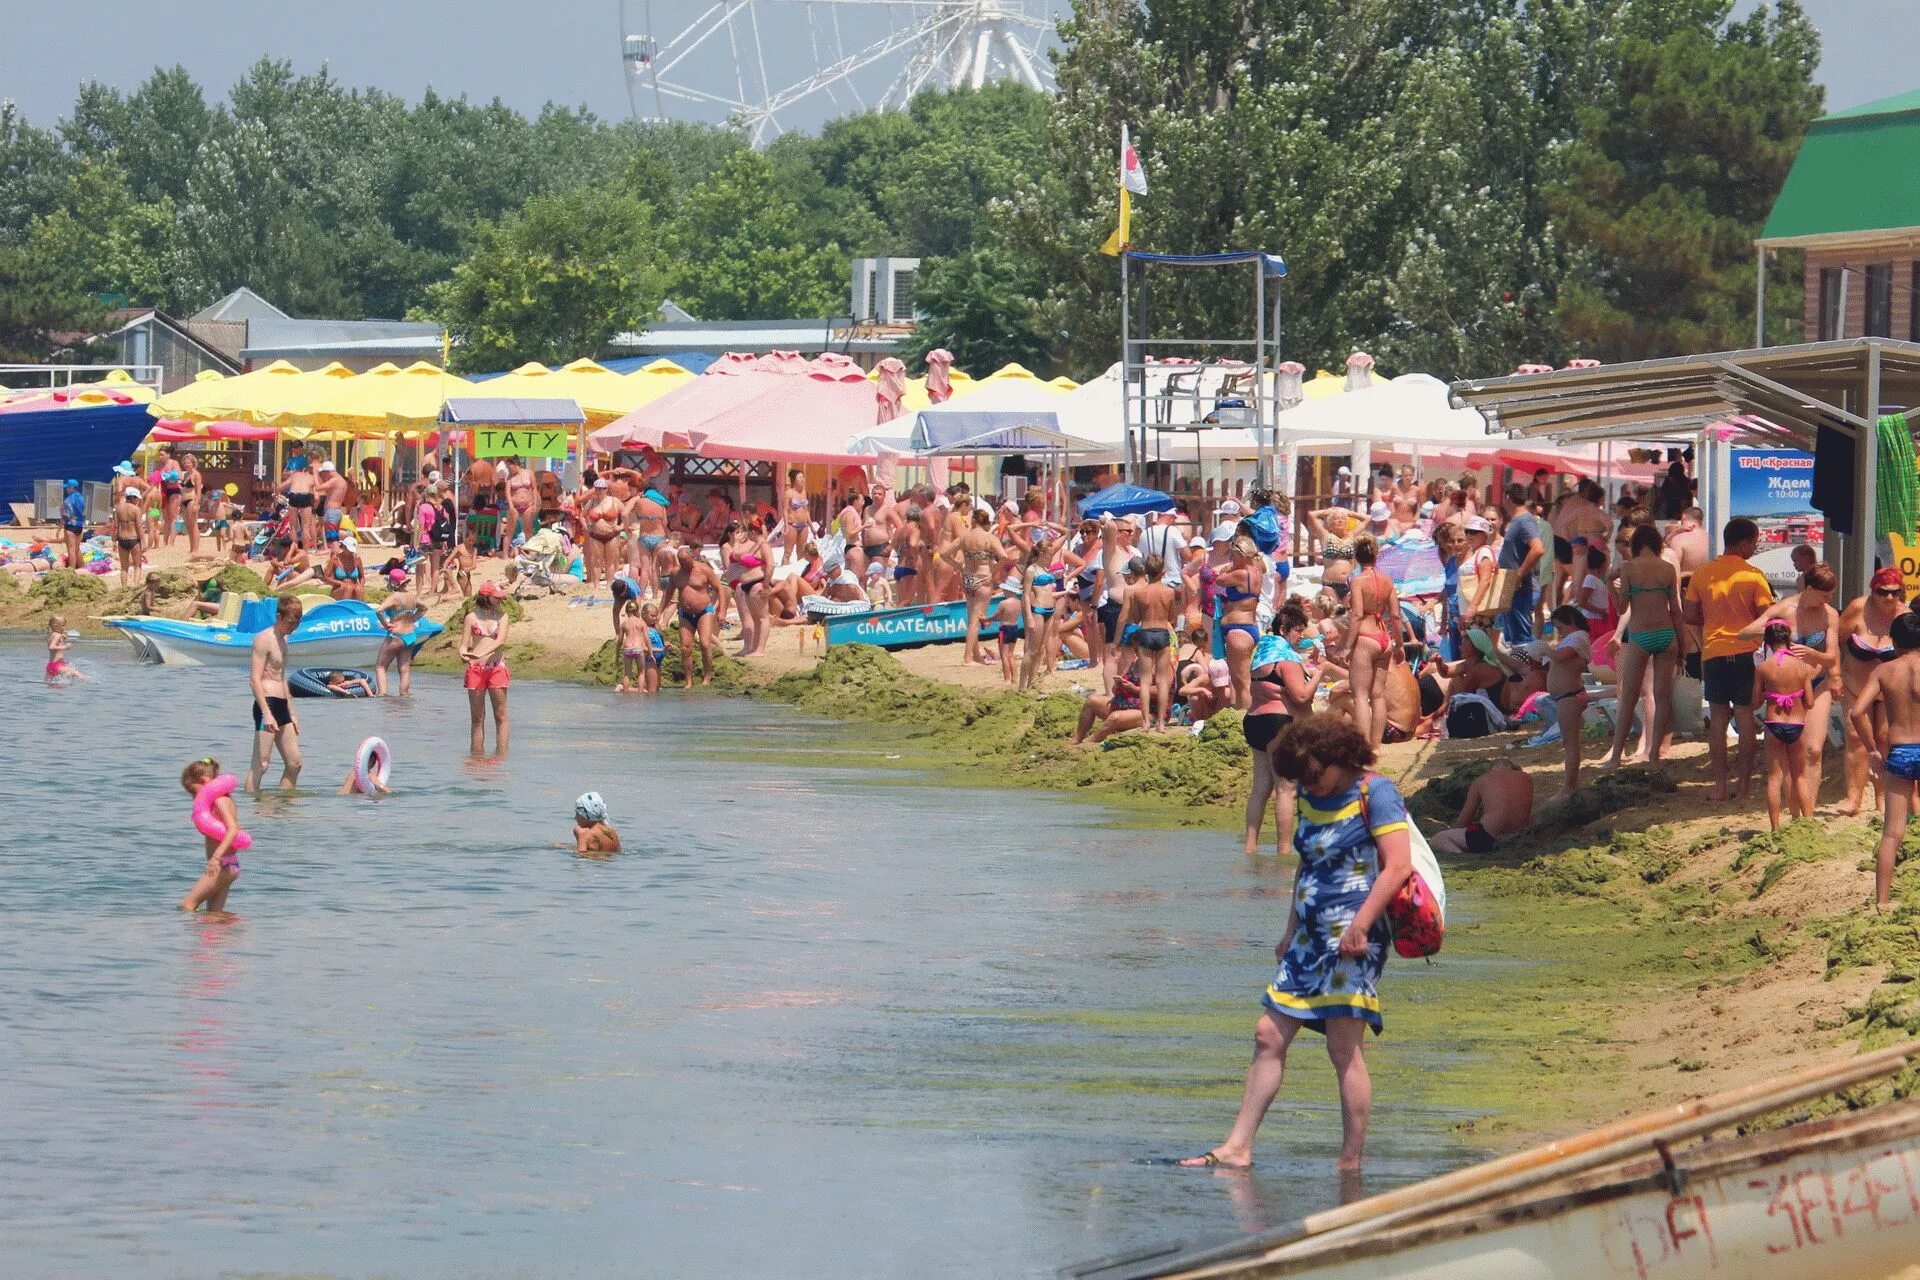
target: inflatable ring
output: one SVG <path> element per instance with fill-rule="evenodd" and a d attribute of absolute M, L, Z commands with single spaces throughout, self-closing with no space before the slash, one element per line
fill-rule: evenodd
<path fill-rule="evenodd" d="M 390 772 L 391 752 L 382 739 L 376 736 L 370 736 L 361 743 L 356 754 L 354 777 L 356 789 L 363 795 L 376 795 L 376 783 L 381 787 L 385 786 Z"/>

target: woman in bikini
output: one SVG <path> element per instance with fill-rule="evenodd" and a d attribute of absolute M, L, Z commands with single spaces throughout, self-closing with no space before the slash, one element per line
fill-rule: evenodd
<path fill-rule="evenodd" d="M 1658 530 L 1650 525 L 1633 530 L 1630 545 L 1633 555 L 1618 569 L 1616 605 L 1621 618 L 1617 656 L 1617 705 L 1612 750 L 1602 770 L 1619 768 L 1637 710 L 1641 715 L 1645 749 L 1624 763 L 1657 762 L 1671 722 L 1674 673 L 1686 647 L 1686 633 L 1679 606 L 1677 568 L 1663 556 L 1664 542 Z M 1642 705 L 1642 695 L 1651 671 L 1651 715 Z"/>
<path fill-rule="evenodd" d="M 922 573 L 927 543 L 923 525 L 924 509 L 917 503 L 910 503 L 905 508 L 902 522 L 892 541 L 895 561 L 892 573 L 896 607 L 926 603 L 926 586 Z"/>
<path fill-rule="evenodd" d="M 534 478 L 530 470 L 517 459 L 508 459 L 505 464 L 506 474 L 506 493 L 509 511 L 507 528 L 503 534 L 501 544 L 504 553 L 509 554 L 516 536 L 531 537 L 535 531 L 536 488 Z"/>
<path fill-rule="evenodd" d="M 1345 598 L 1349 579 L 1354 567 L 1353 542 L 1358 523 L 1354 513 L 1346 508 L 1336 506 L 1308 513 L 1308 518 L 1322 542 L 1322 584 L 1333 590 L 1336 597 Z"/>
<path fill-rule="evenodd" d="M 801 468 L 789 469 L 784 502 L 782 543 L 790 552 L 811 540 L 813 535 L 812 504 L 805 482 L 805 473 Z"/>
<path fill-rule="evenodd" d="M 771 572 L 771 554 L 763 516 L 752 516 L 741 535 L 735 539 L 734 560 L 741 572 L 736 584 L 736 599 L 740 613 L 742 648 L 736 656 L 745 658 L 763 651 L 769 629 L 769 580 Z"/>
<path fill-rule="evenodd" d="M 1839 626 L 1841 698 L 1847 711 L 1848 732 L 1845 741 L 1846 815 L 1857 816 L 1870 781 L 1878 808 L 1884 783 L 1878 770 L 1871 768 L 1870 751 L 1883 758 L 1886 752 L 1886 722 L 1880 706 L 1874 706 L 1872 721 L 1876 742 L 1865 741 L 1854 730 L 1851 701 L 1880 663 L 1896 656 L 1889 634 L 1892 622 L 1906 607 L 1904 580 L 1899 569 L 1888 567 L 1876 571 L 1870 581 L 1870 593 L 1849 603 L 1840 616 Z"/>
<path fill-rule="evenodd" d="M 611 492 L 608 481 L 603 478 L 595 480 L 580 514 L 587 537 L 583 563 L 586 588 L 590 594 L 598 583 L 610 584 L 616 566 L 617 546 L 626 512 L 623 504 Z"/>
<path fill-rule="evenodd" d="M 1775 618 L 1763 624 L 1761 648 L 1756 660 L 1753 707 L 1764 714 L 1767 762 L 1767 803 L 1771 830 L 1780 829 L 1783 797 L 1791 819 L 1811 815 L 1814 785 L 1807 777 L 1804 735 L 1809 726 L 1808 711 L 1813 699 L 1814 665 L 1796 656 L 1793 626 L 1786 618 Z M 1814 723 L 1815 730 L 1825 729 L 1824 723 Z"/>
<path fill-rule="evenodd" d="M 1550 615 L 1558 634 L 1550 653 L 1546 690 L 1553 703 L 1556 720 L 1561 732 L 1564 761 L 1564 780 L 1562 788 L 1548 799 L 1549 804 L 1563 803 L 1571 798 L 1578 787 L 1582 745 L 1581 724 L 1586 698 L 1583 676 L 1591 664 L 1592 642 L 1586 615 L 1571 604 L 1558 606 Z"/>
<path fill-rule="evenodd" d="M 1810 728 L 1799 745 L 1804 757 L 1804 812 L 1810 814 L 1817 803 L 1841 651 L 1839 615 L 1830 602 L 1837 587 L 1837 573 L 1827 565 L 1817 564 L 1805 576 L 1802 590 L 1773 604 L 1761 618 L 1741 632 L 1742 638 L 1763 639 L 1767 625 L 1781 619 L 1789 625 L 1792 656 L 1814 668 L 1805 720 Z"/>
<path fill-rule="evenodd" d="M 977 508 L 972 513 L 969 529 L 942 549 L 941 555 L 959 568 L 961 586 L 966 606 L 967 626 L 962 665 L 992 666 L 996 663 L 982 652 L 979 636 L 1001 563 L 1006 557 L 1006 549 L 992 531 L 992 517 L 988 511 Z"/>
<path fill-rule="evenodd" d="M 1019 687 L 1023 691 L 1033 687 L 1037 674 L 1054 668 L 1049 656 L 1057 652 L 1054 623 L 1058 579 L 1046 563 L 1047 555 L 1044 547 L 1033 547 L 1025 556 L 1022 567 L 1023 618 L 1025 633 L 1025 644 Z"/>
<path fill-rule="evenodd" d="M 1259 836 L 1269 798 L 1273 804 L 1276 826 L 1276 856 L 1284 856 L 1292 844 L 1296 797 L 1293 784 L 1276 778 L 1272 770 L 1270 748 L 1281 732 L 1297 718 L 1312 714 L 1316 678 L 1308 672 L 1305 648 L 1308 628 L 1307 610 L 1296 600 L 1287 600 L 1275 614 L 1271 637 L 1264 637 L 1257 648 L 1252 675 L 1252 699 L 1243 721 L 1243 735 L 1251 754 L 1251 789 L 1245 812 L 1244 853 L 1250 857 L 1258 854 Z"/>
<path fill-rule="evenodd" d="M 504 649 L 511 625 L 502 607 L 503 591 L 497 583 L 487 581 L 480 586 L 475 603 L 464 624 L 460 654 L 466 665 L 465 682 L 470 708 L 470 750 L 475 757 L 484 754 L 486 711 L 490 703 L 494 725 L 496 754 L 505 755 L 509 740 L 507 703 L 510 675 Z"/>
<path fill-rule="evenodd" d="M 400 696 L 410 696 L 413 632 L 428 610 L 408 585 L 408 573 L 403 567 L 395 567 L 386 574 L 389 594 L 376 611 L 376 618 L 388 633 L 376 658 L 375 677 L 378 696 L 385 697 L 388 691 L 388 667 L 397 664 Z"/>
<path fill-rule="evenodd" d="M 357 542 L 351 538 L 342 538 L 334 544 L 326 566 L 325 580 L 334 600 L 364 600 L 364 567 L 357 550 Z"/>
<path fill-rule="evenodd" d="M 176 459 L 179 473 L 177 511 L 183 520 L 190 558 L 197 558 L 200 552 L 200 533 L 199 522 L 204 491 L 204 478 L 193 456 L 184 452 Z"/>
<path fill-rule="evenodd" d="M 1401 649 L 1395 638 L 1404 639 L 1405 626 L 1393 581 L 1375 567 L 1378 545 L 1371 534 L 1361 534 L 1352 542 L 1355 569 L 1349 577 L 1348 602 L 1351 620 L 1345 650 L 1349 684 L 1353 695 L 1355 719 L 1364 736 L 1376 747 L 1383 741 L 1389 719 L 1384 676 L 1389 665 L 1400 660 Z"/>
<path fill-rule="evenodd" d="M 1265 561 L 1252 537 L 1240 532 L 1231 541 L 1229 567 L 1216 575 L 1216 590 L 1220 609 L 1219 628 L 1230 674 L 1233 705 L 1244 710 L 1251 704 L 1251 658 L 1260 638 L 1258 611 L 1266 576 Z"/>

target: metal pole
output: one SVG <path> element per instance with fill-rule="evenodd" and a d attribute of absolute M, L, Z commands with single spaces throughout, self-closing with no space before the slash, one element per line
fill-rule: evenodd
<path fill-rule="evenodd" d="M 1128 254 L 1125 246 L 1121 246 L 1118 256 L 1120 273 L 1120 301 L 1122 348 L 1122 402 L 1124 462 L 1123 477 L 1128 482 L 1134 482 L 1133 443 L 1129 399 L 1131 383 L 1131 355 L 1130 312 L 1128 292 Z"/>
<path fill-rule="evenodd" d="M 1256 255 L 1254 262 L 1255 285 L 1254 296 L 1256 319 L 1254 374 L 1254 401 L 1256 429 L 1260 438 L 1260 452 L 1256 469 L 1257 480 L 1263 488 L 1271 484 L 1272 466 L 1271 454 L 1274 442 L 1269 439 L 1264 408 L 1264 383 L 1267 365 L 1266 356 L 1265 259 Z"/>
<path fill-rule="evenodd" d="M 1767 263 L 1767 251 L 1764 245 L 1757 247 L 1757 259 L 1755 301 L 1756 308 L 1754 345 L 1757 348 L 1766 346 L 1765 321 Z"/>
<path fill-rule="evenodd" d="M 1856 429 L 1856 445 L 1854 453 L 1855 539 L 1858 548 L 1851 565 L 1852 573 L 1843 599 L 1864 595 L 1869 589 L 1876 551 L 1877 495 L 1875 489 L 1877 474 L 1877 425 L 1881 387 L 1881 345 L 1875 342 L 1869 344 L 1865 386 L 1865 402 L 1859 414 L 1872 426 Z"/>

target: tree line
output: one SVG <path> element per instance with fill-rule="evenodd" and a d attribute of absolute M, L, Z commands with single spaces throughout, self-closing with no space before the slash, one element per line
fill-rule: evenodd
<path fill-rule="evenodd" d="M 1090 375 L 1115 358 L 1119 288 L 1113 260 L 1094 251 L 1113 227 L 1117 126 L 1130 122 L 1152 187 L 1134 206 L 1133 242 L 1160 251 L 1268 248 L 1286 256 L 1285 349 L 1310 367 L 1335 367 L 1357 346 L 1393 367 L 1461 377 L 1578 355 L 1623 359 L 1742 345 L 1751 331 L 1752 241 L 1820 104 L 1818 36 L 1794 0 L 1734 16 L 1732 0 L 1077 0 L 1062 26 L 1055 99 L 1009 85 L 921 95 L 905 111 L 849 116 L 755 152 L 730 128 L 613 122 L 551 104 L 536 116 L 428 93 L 416 103 L 264 59 L 217 101 L 179 67 L 158 70 L 131 93 L 86 84 L 65 119 L 41 126 L 0 105 L 0 359 L 44 358 L 121 301 L 188 314 L 244 283 L 296 316 L 438 318 L 457 335 L 456 364 L 469 371 L 591 353 L 671 300 L 705 320 L 842 315 L 852 256 L 922 256 L 915 352 L 946 345 L 966 369 L 1018 360 L 1040 371 Z M 1155 281 L 1155 330 L 1200 336 L 1245 327 L 1244 282 L 1205 278 Z M 1775 297 L 1799 286 L 1782 262 Z"/>

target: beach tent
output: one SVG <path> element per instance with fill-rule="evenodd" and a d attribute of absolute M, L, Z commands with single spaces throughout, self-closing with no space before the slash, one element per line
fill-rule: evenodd
<path fill-rule="evenodd" d="M 1455 448 L 1485 448 L 1490 442 L 1484 419 L 1477 410 L 1452 408 L 1447 384 L 1428 374 L 1410 374 L 1354 392 L 1310 399 L 1279 416 L 1281 439 L 1305 442 L 1335 442 L 1345 445 L 1365 441 L 1428 450 Z"/>
<path fill-rule="evenodd" d="M 857 366 L 842 369 L 818 368 L 801 373 L 762 375 L 758 394 L 702 421 L 696 451 L 700 457 L 763 461 L 787 464 L 870 464 L 878 460 L 874 452 L 855 453 L 849 443 L 855 424 L 874 414 L 876 388 Z"/>
<path fill-rule="evenodd" d="M 1124 482 L 1111 486 L 1081 501 L 1078 505 L 1082 517 L 1096 517 L 1103 514 L 1110 514 L 1115 516 L 1151 513 L 1175 509 L 1175 501 L 1169 494 Z"/>
<path fill-rule="evenodd" d="M 912 437 L 920 422 L 936 423 L 951 415 L 996 415 L 1004 420 L 991 425 L 1013 426 L 1029 420 L 1058 431 L 1059 425 L 1052 412 L 1052 407 L 1068 393 L 1039 379 L 1001 378 L 997 376 L 972 383 L 966 394 L 936 405 L 928 404 L 861 432 L 878 437 Z"/>
<path fill-rule="evenodd" d="M 115 464 L 130 456 L 154 426 L 146 404 L 74 400 L 62 405 L 11 413 L 0 419 L 0 503 L 32 502 L 33 480 L 74 478 L 86 482 L 105 482 Z"/>
<path fill-rule="evenodd" d="M 702 456 L 777 461 L 872 461 L 872 453 L 849 453 L 849 440 L 871 430 L 878 389 L 865 370 L 843 354 L 828 353 L 811 360 L 794 352 L 774 352 L 759 356 L 730 352 L 710 365 L 706 373 L 686 381 L 591 434 L 592 447 L 602 452 L 645 445 L 658 449 L 700 452 Z"/>

